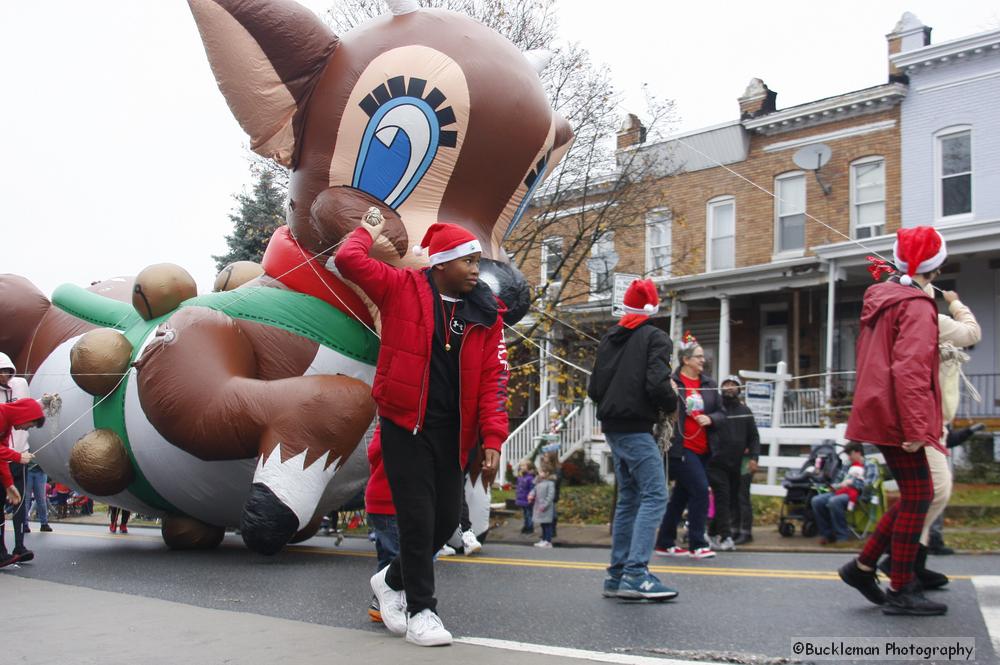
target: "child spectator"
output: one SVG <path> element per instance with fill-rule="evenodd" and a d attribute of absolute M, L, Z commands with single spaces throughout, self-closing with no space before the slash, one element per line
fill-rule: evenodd
<path fill-rule="evenodd" d="M 535 484 L 536 473 L 534 465 L 528 460 L 524 460 L 519 464 L 516 488 L 516 496 L 515 501 L 516 505 L 522 509 L 523 515 L 523 526 L 521 530 L 521 534 L 531 534 L 534 532 L 533 515 L 533 506 L 529 498 Z"/>
<path fill-rule="evenodd" d="M 555 495 L 556 487 L 554 479 L 554 471 L 551 465 L 547 460 L 543 460 L 531 494 L 533 501 L 533 518 L 542 528 L 541 540 L 534 544 L 537 548 L 552 548 L 552 538 L 553 522 L 555 514 Z"/>

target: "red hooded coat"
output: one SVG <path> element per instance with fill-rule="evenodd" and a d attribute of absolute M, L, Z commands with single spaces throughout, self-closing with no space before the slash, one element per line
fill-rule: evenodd
<path fill-rule="evenodd" d="M 401 427 L 415 432 L 423 428 L 430 377 L 431 348 L 434 331 L 434 296 L 425 270 L 398 269 L 368 256 L 373 241 L 371 235 L 362 228 L 357 228 L 336 253 L 335 264 L 342 276 L 358 285 L 380 309 L 382 322 L 382 339 L 372 393 L 381 415 Z M 460 458 L 463 469 L 470 452 L 481 438 L 484 448 L 499 450 L 509 434 L 506 408 L 507 361 L 502 329 L 503 304 L 497 299 L 499 310 L 495 320 L 486 325 L 470 321 L 460 351 Z"/>
<path fill-rule="evenodd" d="M 939 449 L 942 426 L 941 398 L 938 374 L 939 359 L 937 309 L 932 299 L 916 286 L 903 286 L 894 280 L 870 286 L 865 293 L 857 344 L 856 385 L 846 436 L 849 440 L 896 447 L 907 441 L 920 441 Z"/>
<path fill-rule="evenodd" d="M 38 420 L 44 420 L 44 414 L 40 405 L 36 400 L 29 398 L 22 398 L 9 403 L 0 403 L 0 481 L 5 489 L 13 485 L 13 480 L 8 463 L 21 461 L 21 454 L 13 450 L 10 446 L 11 434 L 15 425 L 21 425 Z"/>

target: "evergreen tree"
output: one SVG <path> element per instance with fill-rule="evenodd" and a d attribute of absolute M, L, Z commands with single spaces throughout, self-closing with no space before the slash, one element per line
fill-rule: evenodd
<path fill-rule="evenodd" d="M 275 178 L 273 171 L 262 169 L 254 169 L 255 181 L 251 194 L 245 191 L 234 196 L 239 206 L 229 216 L 233 224 L 233 232 L 225 237 L 229 250 L 225 255 L 211 257 L 216 261 L 217 269 L 221 270 L 232 262 L 243 260 L 260 262 L 269 240 L 275 229 L 285 223 L 285 211 L 288 191 Z"/>

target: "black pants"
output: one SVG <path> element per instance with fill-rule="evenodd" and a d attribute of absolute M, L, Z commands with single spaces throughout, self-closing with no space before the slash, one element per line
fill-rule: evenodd
<path fill-rule="evenodd" d="M 732 498 L 731 502 L 732 510 L 731 520 L 734 530 L 741 534 L 752 535 L 753 517 L 753 511 L 751 497 L 751 487 L 753 474 L 747 473 L 740 476 L 740 485 L 738 494 Z"/>
<path fill-rule="evenodd" d="M 16 506 L 10 505 L 13 510 L 12 525 L 14 536 L 14 552 L 19 554 L 24 548 L 23 542 L 24 536 L 24 527 L 27 521 L 25 494 L 25 488 L 26 466 L 19 463 L 10 463 L 9 467 L 14 481 L 14 486 L 21 496 L 21 503 Z M 0 505 L 0 553 L 7 551 L 4 539 L 4 532 L 5 512 Z M 5 498 L 2 503 L 6 503 Z"/>
<path fill-rule="evenodd" d="M 126 527 L 131 514 L 130 511 L 118 508 L 119 507 L 109 507 L 110 524 L 117 524 L 120 513 L 121 519 L 121 526 Z"/>
<path fill-rule="evenodd" d="M 382 417 L 381 422 L 381 438 L 383 463 L 396 510 L 400 553 L 390 564 L 385 580 L 392 589 L 405 590 L 409 614 L 414 615 L 425 609 L 435 610 L 433 556 L 452 535 L 459 523 L 462 504 L 463 474 L 459 459 L 459 435 L 457 422 L 455 428 L 427 429 L 414 435 Z"/>
<path fill-rule="evenodd" d="M 738 462 L 735 466 L 715 461 L 710 461 L 707 468 L 708 479 L 714 495 L 715 514 L 710 529 L 710 533 L 717 536 L 722 540 L 732 537 L 731 507 L 733 497 L 740 492 L 740 470 Z"/>

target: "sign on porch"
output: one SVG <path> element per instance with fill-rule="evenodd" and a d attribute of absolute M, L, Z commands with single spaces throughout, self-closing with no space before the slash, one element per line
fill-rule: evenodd
<path fill-rule="evenodd" d="M 746 405 L 751 409 L 758 427 L 770 427 L 772 423 L 774 383 L 769 382 L 746 382 Z"/>
<path fill-rule="evenodd" d="M 616 318 L 622 317 L 625 313 L 622 307 L 625 293 L 632 281 L 640 278 L 638 274 L 620 273 L 615 272 L 614 276 L 612 306 L 612 316 Z"/>

